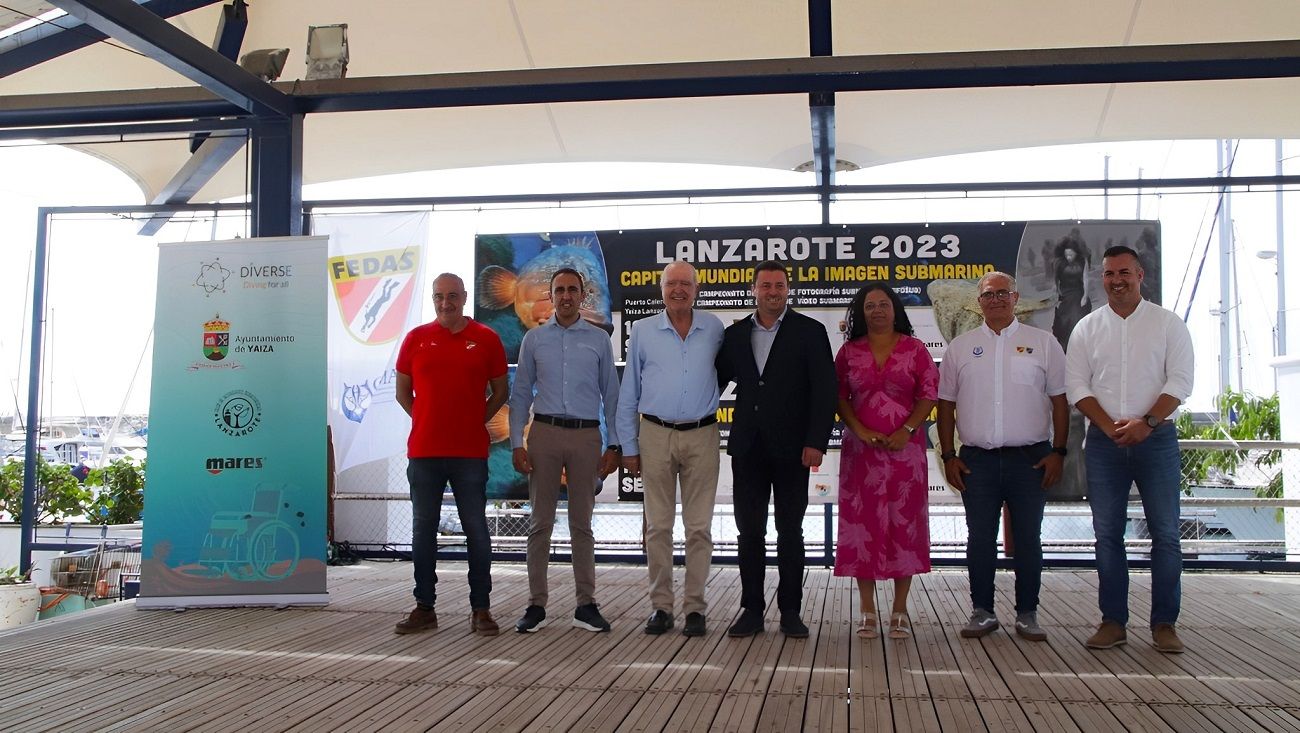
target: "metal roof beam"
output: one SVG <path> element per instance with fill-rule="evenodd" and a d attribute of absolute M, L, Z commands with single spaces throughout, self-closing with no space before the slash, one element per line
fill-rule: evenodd
<path fill-rule="evenodd" d="M 0 39 L 0 78 L 24 70 L 106 39 L 108 35 L 86 25 L 79 19 L 72 16 L 66 16 L 30 28 Z M 162 18 L 168 18 L 216 3 L 221 0 L 134 0 L 141 6 Z"/>
<path fill-rule="evenodd" d="M 1300 75 L 1300 40 L 1238 43 L 964 52 L 746 60 L 355 78 L 298 82 L 294 91 L 304 113 L 668 98 L 714 97 L 819 92 L 854 92 L 920 89 L 971 88 L 1294 77 Z"/>
<path fill-rule="evenodd" d="M 824 57 L 461 73 L 286 82 L 270 85 L 291 93 L 303 113 L 617 100 L 953 88 L 968 88 L 1300 77 L 1300 40 L 1235 43 Z M 0 127 L 164 120 L 241 115 L 244 110 L 202 89 L 176 88 L 120 91 L 6 96 L 0 112 Z"/>
<path fill-rule="evenodd" d="M 246 140 L 245 136 L 210 136 L 203 140 L 181 168 L 149 203 L 156 205 L 186 203 L 205 185 L 244 147 Z M 158 232 L 164 224 L 172 218 L 174 212 L 156 213 L 144 222 L 137 234 L 148 237 Z"/>
<path fill-rule="evenodd" d="M 48 0 L 53 4 L 90 25 L 201 85 L 246 111 L 261 115 L 289 116 L 294 112 L 294 99 L 242 69 L 235 63 L 130 0 Z"/>

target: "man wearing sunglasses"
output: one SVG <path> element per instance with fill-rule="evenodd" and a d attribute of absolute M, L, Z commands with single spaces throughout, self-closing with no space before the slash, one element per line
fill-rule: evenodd
<path fill-rule="evenodd" d="M 1065 391 L 1065 354 L 1052 333 L 1017 322 L 1014 311 L 1019 297 L 1012 276 L 994 271 L 979 280 L 977 301 L 985 320 L 980 327 L 955 337 L 947 348 L 940 369 L 938 416 L 939 444 L 947 481 L 962 495 L 968 529 L 967 560 L 972 608 L 970 620 L 960 631 L 961 637 L 976 638 L 989 634 L 1000 626 L 993 607 L 998 524 L 1004 502 L 1009 508 L 1014 546 L 1016 634 L 1033 642 L 1047 639 L 1037 620 L 1042 564 L 1040 532 L 1048 487 L 1060 480 L 1066 448 L 1069 411 Z M 954 426 L 963 443 L 960 453 L 954 451 Z"/>

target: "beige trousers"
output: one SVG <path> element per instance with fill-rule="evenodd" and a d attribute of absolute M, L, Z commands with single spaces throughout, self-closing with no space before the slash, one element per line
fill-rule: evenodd
<path fill-rule="evenodd" d="M 594 603 L 595 582 L 594 539 L 591 524 L 602 446 L 599 428 L 568 429 L 534 421 L 526 445 L 533 470 L 529 477 L 529 493 L 531 505 L 531 518 L 527 544 L 527 564 L 531 605 L 546 607 L 548 600 L 548 572 L 552 533 L 561 486 L 562 469 L 568 489 L 568 524 L 570 533 L 577 606 Z"/>
<path fill-rule="evenodd" d="M 705 587 L 710 570 L 712 549 L 711 526 L 714 510 L 719 468 L 719 432 L 717 424 L 686 431 L 672 430 L 643 419 L 640 423 L 639 441 L 644 493 L 644 543 L 649 573 L 650 599 L 654 609 L 674 613 L 673 567 L 673 533 L 678 481 L 681 488 L 682 519 L 685 531 L 686 567 L 682 613 L 706 612 Z"/>

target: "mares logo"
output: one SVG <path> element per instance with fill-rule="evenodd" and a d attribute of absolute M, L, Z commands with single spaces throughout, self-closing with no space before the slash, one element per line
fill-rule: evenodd
<path fill-rule="evenodd" d="M 264 457 L 210 457 L 205 460 L 205 470 L 212 475 L 217 475 L 226 470 L 247 469 L 262 469 L 264 464 Z"/>
<path fill-rule="evenodd" d="M 241 437 L 254 431 L 260 424 L 262 413 L 260 402 L 256 396 L 245 390 L 234 390 L 222 396 L 217 402 L 214 409 L 214 423 L 217 428 L 227 435 L 234 437 Z"/>
<path fill-rule="evenodd" d="M 406 320 L 413 298 L 415 276 L 419 269 L 419 250 L 412 248 L 370 252 L 329 258 L 328 268 L 336 302 L 343 322 L 352 336 L 364 344 L 378 344 L 392 341 L 405 331 Z"/>

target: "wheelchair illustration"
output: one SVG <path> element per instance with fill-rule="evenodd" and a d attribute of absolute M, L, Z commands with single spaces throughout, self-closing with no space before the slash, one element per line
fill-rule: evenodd
<path fill-rule="evenodd" d="M 251 510 L 247 511 L 222 511 L 214 514 L 200 550 L 199 563 L 205 567 L 210 577 L 225 575 L 238 580 L 278 580 L 292 575 L 300 559 L 300 546 L 298 537 L 289 524 L 279 518 L 283 488 L 282 484 L 261 484 L 256 488 Z"/>

